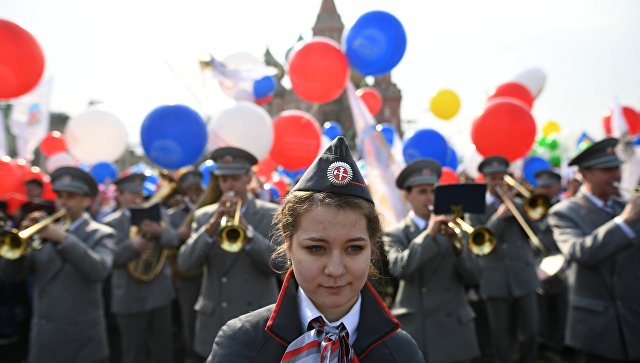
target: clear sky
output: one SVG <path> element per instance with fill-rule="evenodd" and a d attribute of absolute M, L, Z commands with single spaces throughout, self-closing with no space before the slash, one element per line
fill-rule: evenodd
<path fill-rule="evenodd" d="M 408 40 L 406 55 L 393 72 L 393 79 L 403 91 L 402 119 L 416 121 L 413 125 L 437 128 L 450 138 L 455 147 L 470 141 L 468 130 L 473 118 L 482 111 L 488 92 L 523 70 L 534 67 L 543 69 L 548 79 L 545 88 L 534 104 L 533 114 L 539 127 L 549 120 L 557 120 L 565 132 L 578 133 L 585 130 L 597 138 L 602 137 L 601 116 L 617 96 L 621 104 L 640 109 L 640 0 L 548 0 L 530 1 L 464 0 L 432 1 L 334 0 L 347 31 L 360 15 L 372 10 L 385 10 L 395 15 L 404 25 Z M 232 101 L 218 90 L 206 94 L 198 91 L 200 85 L 189 69 L 181 66 L 204 50 L 219 58 L 238 52 L 248 52 L 261 57 L 268 45 L 278 60 L 284 61 L 284 54 L 300 34 L 308 40 L 320 6 L 321 0 L 172 0 L 0 0 L 1 17 L 15 22 L 31 32 L 39 41 L 44 50 L 47 64 L 46 73 L 53 78 L 51 110 L 73 115 L 82 112 L 90 99 L 99 99 L 128 126 L 131 142 L 138 143 L 140 123 L 153 108 L 165 104 L 183 103 L 202 111 L 214 113 L 232 105 Z M 438 121 L 429 111 L 429 99 L 441 88 L 453 89 L 461 97 L 462 109 L 451 122 Z"/>

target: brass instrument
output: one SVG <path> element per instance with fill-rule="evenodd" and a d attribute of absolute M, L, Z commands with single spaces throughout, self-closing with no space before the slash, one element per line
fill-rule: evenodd
<path fill-rule="evenodd" d="M 64 210 L 60 210 L 52 215 L 25 229 L 21 231 L 16 229 L 0 231 L 1 244 L 0 247 L 0 256 L 6 259 L 15 260 L 35 250 L 39 250 L 43 247 L 42 243 L 38 241 L 30 241 L 31 237 L 32 237 L 50 224 L 65 216 L 68 213 Z"/>
<path fill-rule="evenodd" d="M 162 272 L 169 250 L 160 246 L 156 243 L 151 243 L 149 248 L 143 252 L 140 256 L 132 260 L 127 263 L 127 269 L 130 275 L 135 279 L 142 282 L 147 282 L 152 280 Z M 166 174 L 161 174 L 160 176 L 163 181 L 160 187 L 152 197 L 139 207 L 143 209 L 152 207 L 157 204 L 161 204 L 167 197 L 171 195 L 174 190 L 177 186 L 176 182 Z M 139 232 L 137 226 L 131 226 L 130 231 L 130 239 L 134 238 Z"/>
<path fill-rule="evenodd" d="M 242 250 L 246 243 L 247 239 L 245 230 L 239 223 L 242 202 L 238 201 L 236 205 L 235 212 L 233 219 L 226 215 L 222 217 L 218 233 L 220 248 L 225 251 L 231 253 L 236 253 Z M 227 202 L 226 207 L 230 208 L 230 202 Z"/>
<path fill-rule="evenodd" d="M 629 197 L 633 197 L 639 195 L 640 195 L 640 186 L 633 189 L 623 187 L 620 183 L 616 182 L 617 183 L 613 183 L 613 186 L 619 190 L 621 192 L 627 193 Z"/>
<path fill-rule="evenodd" d="M 464 246 L 462 231 L 466 232 L 468 234 L 467 241 L 467 248 L 474 254 L 480 256 L 485 256 L 492 252 L 496 246 L 496 238 L 494 233 L 489 228 L 481 226 L 476 228 L 465 222 L 461 217 L 457 216 L 454 221 L 447 224 L 449 228 L 453 231 L 455 235 L 452 242 L 458 251 L 461 251 Z"/>
<path fill-rule="evenodd" d="M 534 194 L 521 184 L 509 175 L 505 173 L 504 178 L 505 183 L 509 184 L 519 192 L 526 199 L 524 203 L 524 211 L 529 219 L 536 221 L 542 220 L 551 206 L 550 198 L 541 194 Z"/>
<path fill-rule="evenodd" d="M 533 245 L 545 256 L 538 267 L 548 276 L 553 276 L 561 269 L 565 262 L 564 255 L 560 254 L 549 255 L 547 250 L 533 231 L 513 202 L 506 193 L 501 188 L 497 187 L 496 191 L 499 195 L 506 206 L 511 212 L 525 232 Z"/>

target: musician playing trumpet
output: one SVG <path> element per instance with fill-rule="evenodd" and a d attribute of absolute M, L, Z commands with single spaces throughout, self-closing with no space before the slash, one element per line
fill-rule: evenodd
<path fill-rule="evenodd" d="M 485 225 L 495 233 L 497 246 L 490 254 L 478 258 L 483 271 L 480 283 L 480 294 L 486 305 L 495 362 L 512 362 L 511 347 L 519 343 L 519 362 L 535 362 L 537 354 L 537 336 L 539 323 L 536 290 L 539 286 L 534 255 L 527 234 L 509 206 L 516 206 L 518 210 L 522 210 L 522 203 L 513 199 L 509 186 L 504 182 L 509 166 L 508 160 L 501 156 L 489 156 L 479 164 L 478 171 L 483 174 L 487 185 L 486 202 L 487 206 L 484 214 L 468 214 L 468 220 L 473 226 Z M 518 334 L 513 334 L 512 326 L 516 325 Z"/>
<path fill-rule="evenodd" d="M 479 283 L 480 267 L 475 257 L 468 248 L 458 249 L 441 231 L 447 232 L 447 224 L 454 221 L 454 217 L 447 215 L 436 215 L 431 212 L 434 202 L 434 188 L 439 182 L 441 167 L 437 161 L 430 159 L 418 159 L 407 165 L 397 177 L 395 186 L 404 191 L 406 201 L 411 205 L 411 211 L 405 219 L 385 232 L 383 239 L 391 275 L 399 279 L 399 289 L 392 307 L 392 313 L 401 322 L 403 329 L 411 335 L 421 349 L 426 362 L 466 362 L 479 355 L 474 322 L 474 313 L 465 297 L 464 286 Z"/>
<path fill-rule="evenodd" d="M 21 279 L 33 274 L 34 281 L 33 308 L 28 362 L 107 362 L 109 353 L 102 295 L 102 284 L 111 271 L 115 236 L 113 229 L 94 221 L 86 211 L 98 191 L 97 184 L 89 174 L 76 167 L 61 167 L 52 173 L 53 190 L 57 193 L 59 206 L 66 211 L 63 224 L 49 223 L 37 234 L 45 242 L 40 250 L 35 250 L 14 260 L 0 258 L 0 276 L 5 279 Z M 28 215 L 21 225 L 23 229 L 41 221 L 44 212 L 38 211 Z"/>
<path fill-rule="evenodd" d="M 166 223 L 144 219 L 136 227 L 132 228 L 132 209 L 143 202 L 143 183 L 146 177 L 142 172 L 122 176 L 115 181 L 117 191 L 116 198 L 120 208 L 105 218 L 104 223 L 116 229 L 117 239 L 113 274 L 111 278 L 111 309 L 116 316 L 120 335 L 123 363 L 148 361 L 157 362 L 173 362 L 173 355 L 172 336 L 171 302 L 174 297 L 169 266 L 157 260 L 157 274 L 150 275 L 143 280 L 130 269 L 132 261 L 142 258 L 155 249 L 177 246 L 178 241 L 177 232 Z"/>
<path fill-rule="evenodd" d="M 178 256 L 178 268 L 187 273 L 196 273 L 206 267 L 199 298 L 194 308 L 197 312 L 194 350 L 205 360 L 210 352 L 214 340 L 220 328 L 229 320 L 275 302 L 278 292 L 278 277 L 271 267 L 271 255 L 276 246 L 269 242 L 273 216 L 278 206 L 249 196 L 248 189 L 252 174 L 251 167 L 257 163 L 257 159 L 250 152 L 234 147 L 223 147 L 213 151 L 211 159 L 216 162 L 215 176 L 222 192 L 222 196 L 217 203 L 198 209 L 195 213 L 191 237 L 180 249 Z M 229 222 L 222 225 L 224 220 Z"/>

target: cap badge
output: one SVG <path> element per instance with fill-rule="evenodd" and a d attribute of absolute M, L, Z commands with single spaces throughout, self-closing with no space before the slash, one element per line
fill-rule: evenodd
<path fill-rule="evenodd" d="M 431 174 L 432 174 L 430 169 L 426 168 L 425 170 L 424 168 L 422 172 L 423 176 L 431 176 Z"/>
<path fill-rule="evenodd" d="M 222 163 L 225 164 L 231 164 L 233 161 L 233 157 L 230 155 L 225 155 L 221 160 Z"/>
<path fill-rule="evenodd" d="M 353 176 L 353 172 L 351 168 L 347 163 L 343 162 L 333 162 L 328 168 L 327 172 L 327 176 L 331 184 L 338 186 L 343 186 L 347 184 L 352 180 Z"/>
<path fill-rule="evenodd" d="M 60 177 L 60 181 L 67 184 L 72 182 L 72 178 L 71 175 L 65 174 Z"/>
<path fill-rule="evenodd" d="M 614 148 L 613 147 L 609 147 L 606 149 L 606 153 L 609 155 L 613 155 L 615 152 Z"/>

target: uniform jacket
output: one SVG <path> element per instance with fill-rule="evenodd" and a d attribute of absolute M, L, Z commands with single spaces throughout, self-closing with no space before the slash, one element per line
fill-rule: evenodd
<path fill-rule="evenodd" d="M 178 267 L 189 274 L 206 267 L 206 272 L 203 278 L 200 295 L 195 307 L 197 313 L 196 326 L 195 351 L 204 356 L 208 355 L 216 335 L 221 327 L 228 321 L 241 315 L 275 302 L 278 294 L 278 282 L 277 275 L 271 268 L 271 255 L 275 247 L 269 240 L 273 215 L 278 205 L 251 198 L 248 202 L 243 215 L 247 222 L 253 227 L 255 234 L 252 240 L 238 253 L 229 253 L 219 248 L 217 236 L 211 239 L 203 229 L 217 208 L 218 204 L 203 207 L 196 212 L 192 228 L 194 232 L 188 241 L 182 246 L 178 255 Z"/>
<path fill-rule="evenodd" d="M 613 219 L 617 215 L 624 209 L 624 201 L 614 200 L 614 214 L 609 214 L 597 206 L 580 191 L 574 198 L 562 201 L 551 209 L 549 219 L 556 242 L 569 262 L 568 273 L 570 292 L 566 340 L 569 345 L 583 351 L 616 360 L 640 360 L 640 222 L 631 225 L 637 237 L 631 240 Z"/>
<path fill-rule="evenodd" d="M 33 294 L 33 310 L 30 341 L 29 362 L 77 362 L 82 363 L 105 359 L 109 354 L 102 296 L 102 284 L 110 272 L 112 264 L 115 234 L 112 229 L 96 222 L 85 213 L 82 221 L 69 232 L 67 237 L 61 244 L 45 243 L 43 248 L 19 259 L 12 261 L 0 258 L 0 274 L 7 279 L 21 279 L 33 274 L 35 284 Z"/>
<path fill-rule="evenodd" d="M 498 208 L 493 205 L 487 205 L 484 215 L 468 214 L 468 222 L 475 227 L 483 225 L 495 232 L 497 244 L 492 252 L 485 256 L 478 257 L 483 272 L 480 284 L 480 290 L 483 297 L 503 298 L 520 297 L 534 293 L 539 286 L 539 282 L 536 272 L 537 265 L 534 257 L 534 253 L 527 236 L 515 217 L 499 218 L 496 213 Z M 528 221 L 529 226 L 537 233 L 537 227 Z M 521 205 L 516 204 L 523 217 Z"/>
<path fill-rule="evenodd" d="M 129 273 L 127 269 L 128 262 L 140 256 L 139 252 L 134 248 L 129 238 L 130 228 L 130 219 L 121 208 L 105 218 L 104 223 L 116 230 L 117 239 L 113 273 L 111 279 L 112 299 L 111 303 L 112 311 L 116 314 L 127 314 L 148 311 L 168 304 L 174 297 L 173 289 L 170 278 L 170 268 L 166 263 L 160 274 L 152 280 L 147 282 L 141 282 L 134 279 Z M 177 232 L 167 224 L 164 228 L 157 243 L 161 246 L 170 248 L 178 244 Z"/>
<path fill-rule="evenodd" d="M 475 314 L 466 300 L 464 289 L 465 285 L 476 285 L 479 281 L 481 271 L 478 261 L 468 249 L 463 249 L 459 257 L 456 256 L 451 243 L 444 235 L 437 234 L 434 238 L 419 230 L 412 218 L 408 217 L 385 232 L 384 241 L 391 274 L 400 280 L 398 293 L 391 311 L 401 323 L 403 328 L 415 339 L 427 362 L 446 362 L 468 360 L 480 354 L 476 339 L 474 320 Z"/>
<path fill-rule="evenodd" d="M 297 286 L 291 270 L 285 279 L 281 292 L 276 303 L 230 321 L 222 328 L 217 336 L 207 363 L 237 362 L 242 363 L 250 362 L 259 363 L 280 362 L 289 344 L 304 333 L 298 312 L 297 297 Z M 421 353 L 410 335 L 399 329 L 399 323 L 390 313 L 368 282 L 361 291 L 361 307 L 358 334 L 352 346 L 360 363 L 384 362 L 389 363 L 403 363 L 424 362 Z"/>

